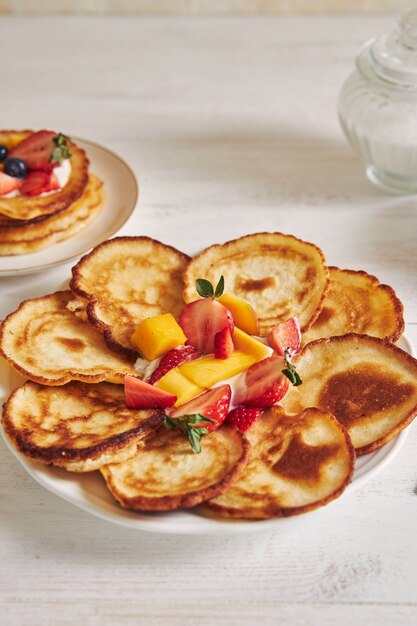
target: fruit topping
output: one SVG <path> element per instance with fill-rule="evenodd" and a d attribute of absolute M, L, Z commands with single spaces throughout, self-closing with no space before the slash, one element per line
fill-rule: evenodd
<path fill-rule="evenodd" d="M 301 335 L 300 326 L 297 317 L 293 317 L 273 327 L 268 337 L 268 341 L 270 345 L 279 355 L 283 356 L 287 351 L 290 356 L 295 354 L 299 351 L 301 343 Z"/>
<path fill-rule="evenodd" d="M 214 339 L 217 333 L 226 328 L 231 332 L 233 331 L 233 320 L 229 310 L 216 300 L 205 298 L 187 304 L 180 316 L 179 321 L 181 327 L 185 334 L 188 344 L 194 346 L 200 353 L 206 354 L 214 352 Z"/>
<path fill-rule="evenodd" d="M 3 163 L 6 159 L 8 154 L 8 150 L 6 146 L 2 144 L 0 144 L 0 163 Z"/>
<path fill-rule="evenodd" d="M 213 356 L 205 356 L 182 365 L 178 368 L 181 373 L 190 380 L 199 386 L 207 388 L 236 375 L 250 367 L 255 361 L 253 356 L 235 350 L 229 358 L 223 360 L 214 358 Z"/>
<path fill-rule="evenodd" d="M 181 406 L 165 411 L 170 418 L 178 418 L 183 416 L 198 415 L 205 418 L 209 418 L 212 422 L 203 426 L 210 432 L 216 430 L 223 422 L 228 414 L 231 397 L 231 389 L 230 385 L 226 384 L 206 391 Z M 199 426 L 204 424 L 196 420 L 195 424 Z"/>
<path fill-rule="evenodd" d="M 177 396 L 147 383 L 133 376 L 126 375 L 124 378 L 124 387 L 126 403 L 127 407 L 133 409 L 160 408 L 166 408 L 171 406 L 176 402 Z"/>
<path fill-rule="evenodd" d="M 259 335 L 259 323 L 255 312 L 251 305 L 247 301 L 230 294 L 224 294 L 218 299 L 232 314 L 235 325 L 242 330 L 250 335 Z"/>
<path fill-rule="evenodd" d="M 10 157 L 16 157 L 24 161 L 28 170 L 49 170 L 53 168 L 55 164 L 60 165 L 64 159 L 68 158 L 72 155 L 67 146 L 67 139 L 64 135 L 45 130 L 41 130 L 32 134 L 12 148 L 10 152 Z"/>
<path fill-rule="evenodd" d="M 235 349 L 253 356 L 258 361 L 262 360 L 267 357 L 272 356 L 273 352 L 272 348 L 270 346 L 266 345 L 257 339 L 249 335 L 245 332 L 235 326 L 233 333 L 233 341 Z"/>
<path fill-rule="evenodd" d="M 199 355 L 198 351 L 192 346 L 183 346 L 181 347 L 172 349 L 163 356 L 157 368 L 153 372 L 147 380 L 148 384 L 154 384 L 170 370 L 184 363 L 192 360 L 198 357 Z"/>
<path fill-rule="evenodd" d="M 8 175 L 3 172 L 0 172 L 0 195 L 3 195 L 9 193 L 14 190 L 20 187 L 21 181 L 18 179 Z"/>
<path fill-rule="evenodd" d="M 214 355 L 216 359 L 226 359 L 230 357 L 234 350 L 234 345 L 231 332 L 229 328 L 225 327 L 215 335 L 214 342 Z"/>
<path fill-rule="evenodd" d="M 240 406 L 231 411 L 227 416 L 226 421 L 232 424 L 238 429 L 243 432 L 249 429 L 254 422 L 266 411 L 262 408 Z"/>
<path fill-rule="evenodd" d="M 147 318 L 141 322 L 131 337 L 131 342 L 134 347 L 137 348 L 141 355 L 148 360 L 152 360 L 159 357 L 169 350 L 185 343 L 186 337 L 172 314 L 168 313 Z"/>
<path fill-rule="evenodd" d="M 282 372 L 283 359 L 278 356 L 272 356 L 254 364 L 242 375 L 243 379 L 235 394 L 234 401 L 238 404 L 260 408 L 273 406 L 279 402 L 285 394 L 289 385 L 289 380 Z"/>
<path fill-rule="evenodd" d="M 23 180 L 20 187 L 20 192 L 25 195 L 32 196 L 40 195 L 42 193 L 52 191 L 60 188 L 56 177 L 50 172 L 39 170 L 37 171 L 31 171 Z"/>
<path fill-rule="evenodd" d="M 206 435 L 210 432 L 206 426 L 207 425 L 215 420 L 210 419 L 198 414 L 191 415 L 188 415 L 183 418 L 170 418 L 169 416 L 165 416 L 164 423 L 165 428 L 170 430 L 177 429 L 181 430 L 187 437 L 194 453 L 201 453 L 201 448 L 200 441 L 202 435 Z M 200 425 L 204 423 L 204 427 Z"/>
<path fill-rule="evenodd" d="M 26 176 L 27 172 L 27 168 L 25 162 L 19 158 L 15 158 L 11 157 L 6 160 L 4 167 L 4 172 L 10 176 L 17 178 L 22 178 Z"/>
<path fill-rule="evenodd" d="M 177 399 L 173 406 L 179 406 L 190 400 L 203 392 L 207 388 L 203 385 L 201 386 L 192 381 L 180 372 L 179 368 L 177 367 L 170 370 L 155 383 L 155 386 L 177 396 Z"/>
<path fill-rule="evenodd" d="M 293 386 L 299 386 L 303 382 L 301 377 L 297 371 L 295 365 L 292 363 L 290 349 L 286 349 L 285 354 L 284 361 L 286 368 L 281 371 L 289 380 Z"/>

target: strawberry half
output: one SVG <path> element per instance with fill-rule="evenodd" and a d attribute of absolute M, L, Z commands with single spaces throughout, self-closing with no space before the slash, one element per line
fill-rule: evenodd
<path fill-rule="evenodd" d="M 215 422 L 201 422 L 194 424 L 194 427 L 201 427 L 205 428 L 210 432 L 214 431 L 222 424 L 226 417 L 229 409 L 231 397 L 231 389 L 230 385 L 226 384 L 216 388 L 208 390 L 204 392 L 190 401 L 176 408 L 170 409 L 166 412 L 169 417 L 176 418 L 187 415 L 193 415 L 198 414 L 211 419 L 215 420 Z"/>
<path fill-rule="evenodd" d="M 52 191 L 60 188 L 57 178 L 50 172 L 40 170 L 35 171 L 30 171 L 21 183 L 20 192 L 25 195 L 32 196 L 40 195 L 42 193 Z"/>
<path fill-rule="evenodd" d="M 289 351 L 290 355 L 294 355 L 299 351 L 301 343 L 301 335 L 300 326 L 297 317 L 293 317 L 273 327 L 267 339 L 270 346 L 280 355 L 284 356 L 285 350 Z"/>
<path fill-rule="evenodd" d="M 274 406 L 285 394 L 289 385 L 289 381 L 287 377 L 282 374 L 283 364 L 283 358 L 276 356 L 272 356 L 254 364 L 242 375 L 242 382 L 236 392 L 233 400 L 238 404 L 260 408 Z"/>
<path fill-rule="evenodd" d="M 248 407 L 240 406 L 231 411 L 227 416 L 226 421 L 230 423 L 236 427 L 240 431 L 244 432 L 249 429 L 254 422 L 263 414 L 265 410 L 261 408 Z"/>
<path fill-rule="evenodd" d="M 50 162 L 52 154 L 56 146 L 53 140 L 58 136 L 55 132 L 44 130 L 33 133 L 10 150 L 9 157 L 14 157 L 22 159 L 25 163 L 28 170 L 33 170 L 50 169 L 54 166 Z"/>
<path fill-rule="evenodd" d="M 185 347 L 175 348 L 167 352 L 162 358 L 158 366 L 148 378 L 147 383 L 153 385 L 170 370 L 184 363 L 192 360 L 200 356 L 199 352 L 192 346 L 183 346 Z"/>
<path fill-rule="evenodd" d="M 226 359 L 230 357 L 234 350 L 234 345 L 231 332 L 229 327 L 225 327 L 215 335 L 214 342 L 214 354 L 215 358 L 220 359 Z"/>
<path fill-rule="evenodd" d="M 133 376 L 126 375 L 124 378 L 124 387 L 126 403 L 127 407 L 133 409 L 162 408 L 166 408 L 171 406 L 176 402 L 177 398 L 175 395 L 160 389 Z"/>
<path fill-rule="evenodd" d="M 226 307 L 216 300 L 208 298 L 203 298 L 187 304 L 180 316 L 179 323 L 183 331 L 187 338 L 188 344 L 193 346 L 202 354 L 212 353 L 214 350 L 214 341 L 216 334 L 226 328 L 232 333 L 234 325 L 232 316 Z"/>
<path fill-rule="evenodd" d="M 0 195 L 4 195 L 20 187 L 22 182 L 21 179 L 15 178 L 4 173 L 0 171 Z"/>

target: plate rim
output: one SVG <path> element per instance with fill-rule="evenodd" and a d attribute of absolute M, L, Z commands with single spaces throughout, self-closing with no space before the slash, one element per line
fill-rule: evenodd
<path fill-rule="evenodd" d="M 110 155 L 122 164 L 130 175 L 134 186 L 134 200 L 130 209 L 126 216 L 125 220 L 116 228 L 111 228 L 99 239 L 89 243 L 89 245 L 76 253 L 61 259 L 34 266 L 14 269 L 0 269 L 0 277 L 26 275 L 32 274 L 59 266 L 79 258 L 96 245 L 116 234 L 126 223 L 136 208 L 140 194 L 140 186 L 136 175 L 132 168 L 125 159 L 115 152 L 99 143 L 76 136 L 70 137 L 81 146 L 91 146 L 104 152 Z M 29 253 L 28 255 L 18 255 L 18 259 L 24 256 L 32 257 Z M 52 245 L 57 245 L 61 242 L 57 242 Z"/>
<path fill-rule="evenodd" d="M 278 528 L 288 524 L 296 524 L 305 519 L 318 514 L 330 506 L 340 504 L 340 497 L 331 502 L 325 507 L 321 507 L 306 514 L 285 518 L 274 518 L 255 522 L 246 520 L 230 520 L 204 518 L 206 526 L 197 525 L 189 527 L 177 520 L 175 525 L 171 526 L 168 519 L 166 525 L 155 525 L 155 521 L 152 517 L 148 520 L 142 518 L 124 517 L 122 508 L 120 517 L 96 504 L 90 502 L 86 499 L 71 497 L 51 485 L 46 479 L 42 479 L 42 470 L 44 466 L 35 463 L 25 457 L 15 449 L 4 431 L 3 424 L 0 422 L 0 431 L 6 446 L 27 472 L 35 481 L 48 491 L 58 497 L 97 518 L 135 531 L 159 534 L 200 535 L 226 535 L 247 533 Z M 386 444 L 371 454 L 379 453 L 387 446 L 391 446 L 386 454 L 369 469 L 355 479 L 346 487 L 345 495 L 352 493 L 369 481 L 389 464 L 396 456 L 403 447 L 407 438 L 410 424 Z M 406 347 L 402 348 L 412 356 L 416 357 L 416 352 L 413 344 L 405 332 L 400 339 L 404 341 Z M 4 364 L 10 368 L 9 363 Z"/>

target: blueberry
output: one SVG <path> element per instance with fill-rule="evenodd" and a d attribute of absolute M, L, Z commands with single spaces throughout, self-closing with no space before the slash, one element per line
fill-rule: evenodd
<path fill-rule="evenodd" d="M 6 174 L 15 178 L 23 178 L 27 173 L 27 169 L 26 165 L 22 159 L 16 158 L 12 158 L 7 159 L 4 167 L 4 171 Z"/>
<path fill-rule="evenodd" d="M 7 157 L 8 153 L 8 150 L 6 146 L 2 144 L 0 144 L 0 163 L 5 161 Z"/>

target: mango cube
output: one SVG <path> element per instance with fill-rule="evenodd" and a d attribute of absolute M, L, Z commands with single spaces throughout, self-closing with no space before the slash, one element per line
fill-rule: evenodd
<path fill-rule="evenodd" d="M 250 367 L 256 360 L 254 356 L 235 350 L 229 358 L 223 360 L 217 359 L 211 356 L 207 356 L 185 363 L 177 368 L 180 373 L 197 385 L 208 388 L 221 381 L 233 376 Z"/>
<path fill-rule="evenodd" d="M 187 338 L 172 314 L 167 313 L 145 319 L 139 325 L 131 337 L 131 343 L 140 353 L 145 359 L 152 360 L 157 358 L 169 350 L 185 343 Z"/>
<path fill-rule="evenodd" d="M 252 355 L 256 361 L 260 361 L 265 358 L 270 357 L 273 353 L 273 349 L 259 341 L 235 326 L 232 337 L 235 349 L 247 354 Z"/>
<path fill-rule="evenodd" d="M 156 382 L 155 386 L 177 396 L 177 400 L 174 406 L 182 405 L 201 393 L 206 389 L 200 387 L 190 380 L 188 379 L 180 372 L 178 366 L 169 371 Z"/>
<path fill-rule="evenodd" d="M 218 300 L 231 312 L 235 325 L 242 330 L 250 335 L 255 335 L 259 334 L 259 326 L 256 314 L 252 307 L 247 301 L 230 294 L 223 294 Z"/>

